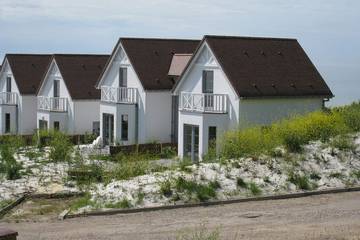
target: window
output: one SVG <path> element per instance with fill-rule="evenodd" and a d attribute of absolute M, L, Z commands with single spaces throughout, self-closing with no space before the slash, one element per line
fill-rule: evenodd
<path fill-rule="evenodd" d="M 92 133 L 97 136 L 101 135 L 100 134 L 100 121 L 94 121 L 93 124 L 93 128 Z"/>
<path fill-rule="evenodd" d="M 58 121 L 54 121 L 54 130 L 55 130 L 59 131 L 60 129 L 60 122 Z"/>
<path fill-rule="evenodd" d="M 6 80 L 6 92 L 11 92 L 11 77 L 7 77 Z"/>
<path fill-rule="evenodd" d="M 39 120 L 39 129 L 42 130 L 47 130 L 47 121 L 45 120 Z"/>
<path fill-rule="evenodd" d="M 212 148 L 216 147 L 216 130 L 217 130 L 215 126 L 211 126 L 209 127 L 208 138 L 208 142 L 209 142 L 208 144 L 210 148 Z"/>
<path fill-rule="evenodd" d="M 203 93 L 213 93 L 213 71 L 204 70 L 202 76 L 202 87 Z"/>
<path fill-rule="evenodd" d="M 119 87 L 127 87 L 127 68 L 124 67 L 120 67 L 119 72 Z"/>
<path fill-rule="evenodd" d="M 11 128 L 10 123 L 10 113 L 6 113 L 5 116 L 5 133 L 10 133 L 10 128 L 11 130 L 10 126 Z"/>
<path fill-rule="evenodd" d="M 128 140 L 128 115 L 121 115 L 121 140 Z"/>
<path fill-rule="evenodd" d="M 58 80 L 54 80 L 54 86 L 53 93 L 53 97 L 60 97 L 60 81 Z"/>

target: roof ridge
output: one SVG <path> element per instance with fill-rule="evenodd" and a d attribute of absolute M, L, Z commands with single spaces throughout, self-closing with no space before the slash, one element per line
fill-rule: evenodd
<path fill-rule="evenodd" d="M 56 53 L 51 55 L 55 57 L 58 56 L 111 56 L 108 54 L 77 54 L 73 53 L 67 54 L 62 54 Z"/>
<path fill-rule="evenodd" d="M 267 37 L 263 37 L 245 36 L 240 36 L 222 35 L 204 35 L 204 39 L 209 38 L 218 38 L 235 39 L 241 39 L 258 40 L 270 40 L 287 41 L 297 41 L 297 39 L 295 38 L 285 38 Z"/>
<path fill-rule="evenodd" d="M 123 40 L 150 40 L 167 41 L 192 41 L 196 42 L 195 41 L 199 42 L 202 40 L 200 39 L 193 39 L 177 38 L 153 38 L 137 37 L 121 37 L 118 39 Z"/>
<path fill-rule="evenodd" d="M 51 56 L 54 54 L 40 54 L 24 53 L 6 53 L 5 56 Z"/>

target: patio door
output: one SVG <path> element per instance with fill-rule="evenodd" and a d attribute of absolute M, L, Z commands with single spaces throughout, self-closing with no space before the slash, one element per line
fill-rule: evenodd
<path fill-rule="evenodd" d="M 192 162 L 197 162 L 199 158 L 199 126 L 195 125 L 192 125 L 184 124 L 184 136 L 183 141 L 184 147 L 183 145 L 184 152 L 184 156 L 187 157 L 191 158 Z"/>
<path fill-rule="evenodd" d="M 53 105 L 54 109 L 58 110 L 59 108 L 60 102 L 59 104 L 60 90 L 60 80 L 54 80 L 54 86 L 53 90 L 54 104 L 53 102 L 54 106 Z"/>
<path fill-rule="evenodd" d="M 6 80 L 6 93 L 7 91 L 6 98 L 6 102 L 7 104 L 11 103 L 11 88 L 12 90 L 11 81 L 11 77 L 7 77 Z"/>
<path fill-rule="evenodd" d="M 204 99 L 203 100 L 204 102 L 204 106 L 205 110 L 212 110 L 214 106 L 214 94 L 213 96 L 214 88 L 214 75 L 213 71 L 205 70 L 204 70 L 202 74 L 202 91 L 204 95 Z"/>
<path fill-rule="evenodd" d="M 109 145 L 114 142 L 114 116 L 111 114 L 105 114 L 104 112 L 103 117 L 103 141 L 104 145 Z"/>

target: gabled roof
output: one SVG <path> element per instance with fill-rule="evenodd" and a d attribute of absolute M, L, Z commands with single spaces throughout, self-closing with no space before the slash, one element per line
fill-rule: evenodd
<path fill-rule="evenodd" d="M 238 37 L 234 36 L 204 36 L 202 43 L 206 42 L 229 80 L 237 93 L 239 97 L 296 96 L 317 96 L 332 97 L 333 95 L 326 83 L 296 39 L 275 38 Z M 197 51 L 199 51 L 201 43 Z"/>
<path fill-rule="evenodd" d="M 170 90 L 175 83 L 173 78 L 168 75 L 170 67 L 174 54 L 192 54 L 196 49 L 201 40 L 171 39 L 141 38 L 120 38 L 112 54 L 113 57 L 120 44 L 126 53 L 141 83 L 145 90 Z M 107 66 L 110 64 L 111 58 L 110 58 Z M 98 83 L 100 82 L 100 78 Z"/>
<path fill-rule="evenodd" d="M 174 54 L 172 59 L 168 73 L 168 75 L 173 76 L 180 76 L 183 71 L 188 63 L 192 56 L 192 54 Z"/>
<path fill-rule="evenodd" d="M 72 99 L 100 99 L 100 91 L 94 87 L 94 86 L 106 63 L 110 55 L 96 55 L 74 54 L 54 54 L 53 57 L 58 67 L 62 77 L 66 85 L 70 95 Z"/>
<path fill-rule="evenodd" d="M 6 58 L 8 62 L 17 85 L 20 92 L 20 94 L 36 94 L 37 89 L 46 71 L 51 59 L 51 55 L 31 54 L 6 54 L 4 59 L 4 63 Z"/>

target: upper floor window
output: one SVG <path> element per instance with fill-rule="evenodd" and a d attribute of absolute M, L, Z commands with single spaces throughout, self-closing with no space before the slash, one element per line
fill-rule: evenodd
<path fill-rule="evenodd" d="M 124 67 L 120 67 L 119 72 L 119 87 L 127 87 L 127 68 Z"/>
<path fill-rule="evenodd" d="M 53 96 L 54 97 L 60 97 L 60 80 L 54 80 Z"/>
<path fill-rule="evenodd" d="M 203 93 L 213 93 L 213 82 L 214 76 L 213 71 L 205 70 L 204 70 L 202 74 L 202 89 Z"/>
<path fill-rule="evenodd" d="M 6 80 L 6 92 L 11 92 L 11 77 L 7 77 Z"/>

